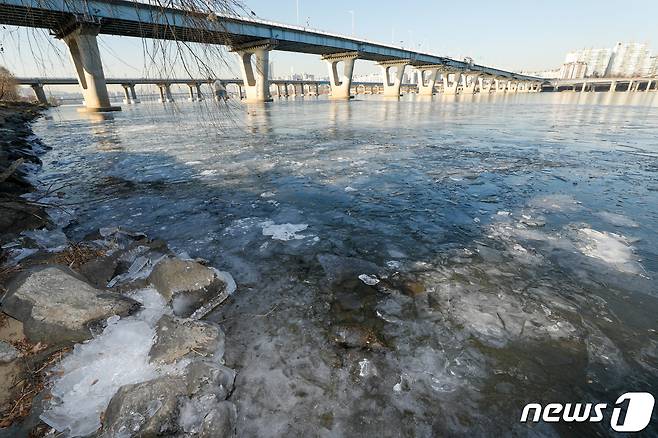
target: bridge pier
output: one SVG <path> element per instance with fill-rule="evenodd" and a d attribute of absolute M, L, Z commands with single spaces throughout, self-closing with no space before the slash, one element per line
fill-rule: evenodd
<path fill-rule="evenodd" d="M 245 90 L 245 102 L 272 102 L 269 89 L 269 53 L 276 45 L 275 41 L 268 39 L 245 44 L 240 46 L 232 47 L 232 51 L 236 52 L 239 58 L 239 63 L 243 78 L 243 83 Z"/>
<path fill-rule="evenodd" d="M 44 90 L 44 88 L 42 84 L 34 84 L 30 86 L 33 90 L 35 94 L 37 101 L 41 104 L 47 105 L 48 104 L 48 100 Z"/>
<path fill-rule="evenodd" d="M 191 84 L 187 84 L 189 91 L 189 96 L 188 100 L 191 102 L 195 102 L 196 100 L 194 92 L 194 84 L 189 83 Z"/>
<path fill-rule="evenodd" d="M 99 24 L 83 23 L 77 25 L 69 33 L 56 35 L 66 43 L 78 77 L 78 81 L 82 89 L 85 104 L 85 108 L 79 111 L 94 112 L 121 111 L 120 107 L 111 105 L 108 93 L 96 37 L 99 32 Z"/>
<path fill-rule="evenodd" d="M 203 101 L 204 99 L 201 89 L 201 84 L 202 83 L 198 82 L 195 84 L 197 95 L 197 100 L 199 101 Z"/>
<path fill-rule="evenodd" d="M 474 94 L 478 91 L 477 88 L 478 82 L 481 76 L 477 74 L 473 75 L 465 74 L 463 76 L 464 80 L 464 84 L 463 91 L 464 94 Z"/>
<path fill-rule="evenodd" d="M 384 97 L 391 97 L 400 98 L 400 90 L 403 78 L 405 67 L 409 64 L 409 60 L 395 60 L 393 61 L 388 61 L 380 62 L 379 64 L 382 69 L 382 73 L 384 89 Z M 394 77 L 391 71 L 394 67 L 396 70 Z"/>
<path fill-rule="evenodd" d="M 140 101 L 137 97 L 135 89 L 135 84 L 130 84 L 129 86 L 130 90 L 131 98 L 133 104 L 140 103 Z"/>
<path fill-rule="evenodd" d="M 130 91 L 130 85 L 128 84 L 121 84 L 122 87 L 124 91 L 124 96 L 123 103 L 126 104 L 132 104 L 132 97 Z"/>
<path fill-rule="evenodd" d="M 159 100 L 161 103 L 174 102 L 174 100 L 171 91 L 170 84 L 156 84 L 159 88 L 160 94 L 160 98 Z"/>
<path fill-rule="evenodd" d="M 358 57 L 358 52 L 348 52 L 344 53 L 338 53 L 329 55 L 325 55 L 321 58 L 327 62 L 329 71 L 329 80 L 331 89 L 329 98 L 333 100 L 348 100 L 352 97 L 350 94 L 353 70 L 355 61 Z M 338 65 L 341 61 L 343 65 L 342 71 L 339 71 Z"/>
<path fill-rule="evenodd" d="M 482 94 L 486 93 L 487 94 L 491 93 L 494 81 L 494 79 L 490 77 L 491 78 L 481 78 L 480 89 L 480 93 Z"/>
<path fill-rule="evenodd" d="M 434 89 L 438 75 L 440 70 L 438 67 L 428 66 L 421 66 L 417 67 L 418 72 L 418 91 L 419 95 L 428 96 L 432 96 L 434 93 Z M 425 73 L 429 71 L 429 74 L 426 78 Z"/>
<path fill-rule="evenodd" d="M 651 80 L 650 79 L 647 83 L 646 87 L 645 92 L 649 92 L 651 88 L 653 81 Z"/>
<path fill-rule="evenodd" d="M 456 95 L 459 91 L 459 87 L 462 75 L 461 72 L 451 72 L 447 71 L 442 73 L 443 89 L 443 95 Z M 450 75 L 453 75 L 453 81 L 449 82 Z"/>

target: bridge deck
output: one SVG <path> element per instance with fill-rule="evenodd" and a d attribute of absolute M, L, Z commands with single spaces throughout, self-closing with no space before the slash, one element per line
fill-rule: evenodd
<path fill-rule="evenodd" d="M 192 14 L 174 8 L 163 8 L 130 0 L 91 0 L 81 1 L 59 0 L 0 0 L 0 24 L 52 29 L 55 33 L 65 31 L 75 17 L 100 20 L 100 33 L 104 34 L 229 45 L 238 45 L 268 39 L 277 41 L 276 50 L 323 55 L 344 52 L 359 52 L 359 58 L 372 61 L 409 60 L 415 65 L 440 65 L 450 68 L 477 72 L 514 79 L 538 81 L 542 79 L 475 64 L 370 41 L 293 26 L 242 17 L 221 15 L 216 18 L 203 14 Z"/>

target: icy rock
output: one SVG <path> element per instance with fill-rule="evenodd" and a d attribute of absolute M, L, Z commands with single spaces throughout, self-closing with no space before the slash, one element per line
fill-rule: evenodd
<path fill-rule="evenodd" d="M 208 413 L 203 420 L 199 436 L 201 438 L 234 437 L 236 434 L 237 412 L 234 404 L 230 402 L 225 401 L 218 404 L 213 410 Z"/>
<path fill-rule="evenodd" d="M 57 367 L 51 390 L 52 398 L 48 407 L 40 417 L 43 421 L 68 436 L 86 436 L 94 432 L 101 426 L 100 417 L 119 388 L 126 385 L 140 383 L 160 376 L 160 371 L 149 360 L 149 353 L 155 337 L 155 325 L 162 315 L 169 311 L 163 298 L 153 288 L 133 292 L 132 297 L 142 303 L 143 309 L 135 315 L 125 318 L 114 316 L 108 319 L 107 326 L 102 333 L 92 340 L 75 346 L 72 353 L 65 357 Z"/>
<path fill-rule="evenodd" d="M 103 428 L 100 436 L 104 438 L 139 436 L 155 436 L 170 435 L 178 432 L 179 402 L 178 398 L 186 394 L 186 388 L 182 378 L 165 376 L 144 382 L 121 387 L 111 400 L 105 413 L 103 421 Z"/>
<path fill-rule="evenodd" d="M 204 316 L 230 296 L 235 291 L 236 286 L 230 274 L 213 269 L 191 260 L 183 260 L 176 258 L 166 258 L 157 263 L 147 280 L 164 296 L 166 300 L 171 301 L 176 315 L 182 317 L 192 317 L 198 319 Z"/>
<path fill-rule="evenodd" d="M 8 343 L 0 340 L 0 363 L 7 363 L 12 361 L 17 358 L 19 354 L 18 350 Z"/>
<path fill-rule="evenodd" d="M 193 395 L 204 391 L 212 393 L 222 400 L 226 399 L 233 389 L 236 376 L 236 372 L 232 369 L 219 364 L 213 361 L 203 360 L 191 362 L 185 369 L 186 381 L 187 389 L 188 393 Z"/>
<path fill-rule="evenodd" d="M 121 295 L 99 290 L 75 277 L 73 272 L 65 268 L 55 267 L 45 267 L 26 272 L 18 277 L 9 287 L 9 291 L 2 303 L 2 311 L 24 323 L 24 331 L 30 341 L 52 344 L 83 341 L 92 337 L 91 329 L 95 324 L 103 322 L 112 315 L 126 316 L 133 313 L 140 308 L 139 302 Z"/>
<path fill-rule="evenodd" d="M 82 265 L 80 269 L 81 274 L 94 286 L 100 289 L 105 288 L 113 276 L 117 267 L 117 262 L 115 258 L 111 256 L 106 256 L 104 257 L 92 260 Z"/>
<path fill-rule="evenodd" d="M 187 320 L 165 315 L 158 322 L 156 329 L 156 340 L 149 354 L 152 362 L 158 364 L 170 364 L 192 352 L 198 357 L 200 355 L 211 356 L 218 361 L 222 359 L 224 351 L 224 334 L 218 326 L 208 322 Z"/>

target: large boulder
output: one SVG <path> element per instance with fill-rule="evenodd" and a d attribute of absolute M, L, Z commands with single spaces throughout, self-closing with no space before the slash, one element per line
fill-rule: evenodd
<path fill-rule="evenodd" d="M 185 396 L 186 388 L 182 378 L 165 376 L 141 383 L 121 387 L 112 398 L 103 417 L 103 426 L 100 436 L 110 438 L 126 436 L 140 436 L 144 437 L 167 436 L 175 434 L 179 429 L 179 397 Z"/>
<path fill-rule="evenodd" d="M 149 353 L 151 361 L 157 364 L 170 364 L 192 352 L 196 358 L 200 355 L 220 360 L 224 352 L 224 333 L 217 325 L 207 322 L 182 319 L 166 315 L 158 321 L 156 329 L 156 340 Z"/>
<path fill-rule="evenodd" d="M 9 286 L 8 291 L 1 304 L 2 311 L 24 323 L 24 333 L 30 341 L 51 344 L 79 342 L 92 338 L 92 328 L 97 328 L 108 318 L 114 315 L 125 316 L 133 313 L 141 307 L 139 302 L 115 293 L 99 290 L 77 278 L 73 272 L 63 267 L 48 266 L 23 273 Z"/>
<path fill-rule="evenodd" d="M 235 289 L 235 285 L 230 275 L 205 266 L 193 260 L 184 260 L 177 258 L 167 257 L 158 262 L 149 276 L 148 280 L 163 296 L 168 302 L 172 302 L 175 316 L 197 319 L 202 317 L 224 301 Z"/>

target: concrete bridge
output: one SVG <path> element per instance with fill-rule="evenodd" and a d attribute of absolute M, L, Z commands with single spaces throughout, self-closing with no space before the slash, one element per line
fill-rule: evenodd
<path fill-rule="evenodd" d="M 243 92 L 244 81 L 240 79 L 165 79 L 137 78 L 109 78 L 104 81 L 108 85 L 121 85 L 124 90 L 124 104 L 131 104 L 140 102 L 135 89 L 135 85 L 154 85 L 159 88 L 160 96 L 160 102 L 173 102 L 173 95 L 171 91 L 171 84 L 187 85 L 189 89 L 189 101 L 200 101 L 204 99 L 204 94 L 201 89 L 203 84 L 213 85 L 212 95 L 216 100 L 221 98 L 214 86 L 218 83 L 225 85 L 235 85 L 238 89 L 238 93 L 241 99 L 245 96 Z M 281 79 L 269 81 L 271 91 L 273 87 L 278 97 L 301 96 L 317 96 L 321 94 L 320 87 L 330 87 L 330 82 L 326 80 L 290 80 Z M 44 88 L 46 86 L 78 85 L 78 80 L 74 78 L 14 78 L 19 85 L 32 87 L 36 100 L 47 105 L 48 101 Z M 356 94 L 379 94 L 383 89 L 383 84 L 379 82 L 366 82 L 354 81 L 352 85 L 352 91 Z M 408 92 L 416 92 L 417 88 L 416 84 L 401 84 L 401 90 Z"/>
<path fill-rule="evenodd" d="M 589 78 L 562 80 L 553 80 L 549 86 L 552 87 L 552 91 L 576 91 L 583 92 L 604 91 L 615 92 L 619 91 L 632 92 L 642 91 L 646 92 L 658 90 L 658 78 L 654 77 L 635 77 L 631 78 Z"/>
<path fill-rule="evenodd" d="M 242 17 L 216 14 L 210 10 L 197 13 L 127 0 L 90 0 L 80 1 L 58 0 L 0 0 L 0 24 L 49 29 L 55 37 L 63 40 L 68 46 L 83 94 L 87 111 L 109 111 L 121 109 L 110 104 L 96 36 L 103 34 L 227 45 L 237 54 L 247 101 L 262 102 L 271 100 L 268 74 L 270 50 L 277 50 L 320 55 L 327 64 L 329 72 L 330 97 L 334 99 L 349 99 L 351 95 L 353 67 L 357 59 L 377 62 L 381 66 L 383 74 L 383 95 L 398 97 L 405 68 L 412 65 L 420 74 L 418 93 L 432 95 L 440 73 L 444 94 L 482 89 L 484 80 L 495 90 L 539 89 L 543 79 L 519 74 L 476 64 L 470 60 L 461 61 L 385 44 L 293 26 Z"/>

